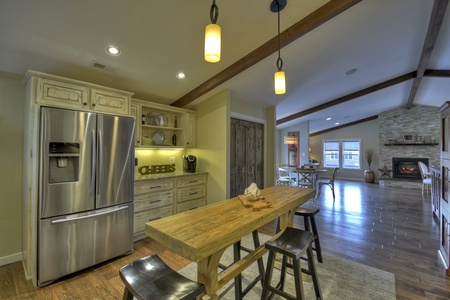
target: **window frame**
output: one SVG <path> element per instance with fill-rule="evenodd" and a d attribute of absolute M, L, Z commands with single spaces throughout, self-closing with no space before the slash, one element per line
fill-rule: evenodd
<path fill-rule="evenodd" d="M 323 152 L 323 161 L 324 167 L 331 168 L 338 168 L 350 170 L 362 170 L 363 156 L 362 146 L 362 142 L 361 138 L 345 138 L 341 139 L 326 139 L 322 140 Z M 358 166 L 354 167 L 349 167 L 351 166 L 345 164 L 346 160 L 346 156 L 348 155 L 348 150 L 344 151 L 344 145 L 347 143 L 354 143 L 357 142 L 359 147 L 358 154 Z M 330 163 L 327 159 L 327 155 L 330 156 L 330 153 L 326 153 L 334 150 L 327 150 L 327 148 L 334 148 L 325 146 L 328 143 L 337 143 L 339 148 L 333 152 L 337 152 L 337 156 L 338 156 L 336 160 L 337 164 Z M 331 155 L 336 155 L 336 153 L 332 153 Z"/>

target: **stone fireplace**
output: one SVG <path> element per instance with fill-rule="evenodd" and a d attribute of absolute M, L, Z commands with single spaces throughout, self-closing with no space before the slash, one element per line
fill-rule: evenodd
<path fill-rule="evenodd" d="M 379 168 L 393 171 L 389 172 L 376 172 L 380 186 L 390 186 L 404 188 L 416 188 L 421 189 L 421 178 L 417 163 L 419 160 L 432 165 L 439 166 L 440 162 L 440 114 L 437 107 L 427 106 L 415 106 L 409 109 L 399 108 L 383 112 L 378 115 L 379 127 Z M 401 166 L 395 166 L 394 159 L 402 158 Z M 404 139 L 404 143 L 398 142 L 404 137 L 409 137 Z M 425 138 L 434 142 L 430 143 L 425 142 Z M 400 173 L 396 168 L 402 168 Z"/>
<path fill-rule="evenodd" d="M 397 157 L 393 157 L 392 162 L 393 178 L 410 179 L 421 179 L 421 173 L 420 169 L 418 165 L 418 160 L 428 165 L 428 158 L 411 158 Z"/>

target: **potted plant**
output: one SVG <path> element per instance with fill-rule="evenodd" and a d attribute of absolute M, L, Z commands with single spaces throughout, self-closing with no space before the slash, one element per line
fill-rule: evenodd
<path fill-rule="evenodd" d="M 365 170 L 364 173 L 364 177 L 366 182 L 369 183 L 374 183 L 375 178 L 375 174 L 374 171 L 372 171 L 370 167 L 372 162 L 373 154 L 373 149 L 369 148 L 368 148 L 366 149 L 365 150 L 365 157 L 367 161 L 368 165 L 368 170 Z"/>

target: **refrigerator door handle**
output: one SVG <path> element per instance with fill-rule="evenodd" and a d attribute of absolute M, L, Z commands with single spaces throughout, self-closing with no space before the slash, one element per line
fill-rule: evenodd
<path fill-rule="evenodd" d="M 98 129 L 97 132 L 98 137 L 97 141 L 98 149 L 98 178 L 103 178 L 103 131 L 100 129 Z M 103 185 L 103 180 L 97 180 L 97 193 L 101 193 L 99 192 L 102 191 Z"/>
<path fill-rule="evenodd" d="M 99 216 L 109 214 L 114 213 L 118 211 L 124 210 L 130 208 L 127 206 L 123 206 L 114 209 L 97 213 L 93 214 L 76 217 L 68 218 L 53 220 L 51 222 L 52 224 L 56 224 L 60 223 L 69 222 L 77 220 L 85 219 Z"/>
<path fill-rule="evenodd" d="M 95 169 L 96 163 L 96 150 L 95 135 L 95 131 L 94 129 L 91 133 L 91 142 L 92 140 L 91 149 L 91 156 L 92 160 L 91 169 L 91 174 L 90 193 L 92 195 L 94 195 L 95 191 L 95 177 L 96 167 Z"/>

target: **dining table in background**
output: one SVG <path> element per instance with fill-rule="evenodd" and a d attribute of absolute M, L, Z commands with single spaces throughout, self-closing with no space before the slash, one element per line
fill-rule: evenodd
<path fill-rule="evenodd" d="M 293 217 L 297 208 L 308 200 L 313 198 L 315 193 L 314 189 L 300 189 L 296 187 L 284 186 L 273 186 L 261 190 L 261 197 L 270 202 L 272 207 L 255 210 L 242 204 L 238 197 L 229 199 L 146 223 L 145 233 L 151 238 L 163 244 L 178 254 L 192 261 L 197 263 L 197 281 L 205 285 L 207 295 L 212 299 L 218 299 L 216 293 L 221 288 L 267 252 L 263 244 L 223 271 L 219 272 L 219 263 L 222 255 L 226 249 L 247 235 L 273 220 L 278 219 L 282 230 L 293 225 Z M 279 235 L 282 231 L 275 235 Z"/>
<path fill-rule="evenodd" d="M 310 187 L 316 189 L 316 186 L 319 174 L 328 172 L 327 171 L 327 169 L 319 168 L 313 168 L 298 167 L 296 170 L 298 178 L 297 183 L 299 188 L 300 187 Z"/>
<path fill-rule="evenodd" d="M 285 172 L 294 173 L 297 175 L 297 186 L 300 187 L 308 187 L 316 189 L 316 184 L 319 177 L 319 174 L 326 173 L 328 169 L 320 168 L 307 167 L 288 166 L 284 166 L 279 168 Z M 304 182 L 308 179 L 309 177 L 309 182 Z M 305 181 L 302 182 L 302 177 Z"/>

